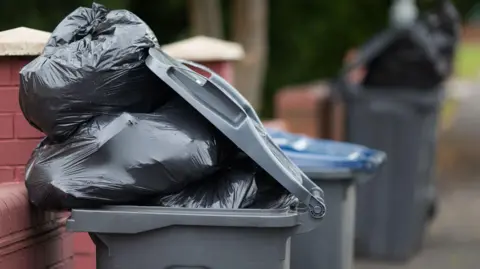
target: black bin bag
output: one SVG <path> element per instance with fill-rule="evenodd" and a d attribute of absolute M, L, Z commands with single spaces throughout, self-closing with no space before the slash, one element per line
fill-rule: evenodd
<path fill-rule="evenodd" d="M 367 87 L 379 88 L 424 89 L 433 89 L 443 82 L 452 73 L 454 53 L 459 40 L 460 22 L 459 15 L 454 6 L 448 0 L 440 0 L 436 7 L 409 28 L 397 30 L 393 33 L 388 45 L 373 58 L 367 65 L 367 73 L 363 83 Z M 372 49 L 367 47 L 371 44 L 375 44 L 381 37 L 377 36 L 367 45 L 365 49 Z"/>
<path fill-rule="evenodd" d="M 247 207 L 254 209 L 274 209 L 295 208 L 300 205 L 298 198 L 292 194 L 287 191 L 286 189 L 273 179 L 269 177 L 265 178 L 267 179 L 257 181 L 257 191 L 256 196 L 252 203 Z"/>
<path fill-rule="evenodd" d="M 223 160 L 230 155 L 229 150 L 235 147 L 215 130 L 216 129 L 182 99 L 175 98 L 151 114 L 133 114 L 125 113 L 99 116 L 84 125 L 69 139 L 61 143 L 52 143 L 45 141 L 35 150 L 27 166 L 26 173 L 26 184 L 30 201 L 39 208 L 54 210 L 93 207 L 116 204 L 136 204 L 159 195 L 179 192 L 186 184 L 203 179 L 207 179 L 221 167 Z"/>
<path fill-rule="evenodd" d="M 296 207 L 298 204 L 298 200 L 295 196 L 291 194 L 249 158 L 240 152 L 237 157 L 233 160 L 232 164 L 212 175 L 208 180 L 204 180 L 191 183 L 178 193 L 159 197 L 149 204 L 170 207 L 201 208 L 226 209 L 239 209 L 244 208 L 267 209 L 281 209 L 289 207 Z"/>
<path fill-rule="evenodd" d="M 218 209 L 222 208 L 229 209 L 235 209 L 244 208 L 252 204 L 257 192 L 255 177 L 257 173 L 256 169 L 240 165 L 236 165 L 232 167 L 225 168 L 214 174 L 209 179 L 196 182 L 189 184 L 186 188 L 179 192 L 174 194 L 161 197 L 152 204 L 168 207 L 203 208 L 213 208 Z"/>
<path fill-rule="evenodd" d="M 92 8 L 78 8 L 61 21 L 52 34 L 45 47 L 43 53 L 20 71 L 20 106 L 26 118 L 31 125 L 42 131 L 53 140 L 62 141 L 74 132 L 79 125 L 98 115 L 115 112 L 147 113 L 154 110 L 168 98 L 169 88 L 159 79 L 148 70 L 144 63 L 149 48 L 158 46 L 157 39 L 149 27 L 133 13 L 125 10 L 116 10 L 110 11 L 103 6 L 94 3 Z"/>

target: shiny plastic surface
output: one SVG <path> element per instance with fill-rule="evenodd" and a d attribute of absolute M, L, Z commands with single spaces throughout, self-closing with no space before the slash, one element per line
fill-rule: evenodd
<path fill-rule="evenodd" d="M 231 161 L 232 165 L 222 169 L 209 178 L 199 181 L 191 183 L 179 192 L 171 195 L 163 196 L 154 200 L 150 205 L 157 205 L 165 207 L 201 208 L 222 209 L 238 209 L 245 208 L 268 209 L 274 209 L 295 208 L 298 204 L 298 199 L 284 188 L 260 168 L 249 158 L 240 153 L 240 157 L 235 158 Z"/>
<path fill-rule="evenodd" d="M 257 180 L 257 186 L 258 188 L 256 197 L 252 204 L 247 208 L 258 209 L 283 209 L 285 208 L 298 209 L 299 203 L 299 199 L 292 194 L 288 192 L 285 188 L 275 181 L 269 177 L 269 180 Z"/>
<path fill-rule="evenodd" d="M 150 113 L 169 98 L 165 97 L 170 92 L 167 86 L 146 68 L 144 61 L 148 54 L 148 49 L 158 45 L 156 37 L 148 26 L 134 14 L 125 10 L 107 10 L 104 6 L 94 3 L 91 8 L 80 7 L 63 19 L 53 32 L 42 54 L 22 69 L 20 73 L 20 103 L 22 111 L 30 124 L 42 131 L 52 139 L 62 141 L 70 135 L 83 123 L 99 115 L 115 112 Z"/>
<path fill-rule="evenodd" d="M 211 178 L 190 184 L 178 193 L 162 197 L 155 202 L 156 205 L 167 207 L 205 208 L 218 208 L 234 209 L 245 208 L 252 204 L 257 194 L 257 190 L 256 177 L 258 169 L 253 165 L 246 166 L 242 164 L 230 168 L 224 169 L 211 176 Z"/>
<path fill-rule="evenodd" d="M 173 193 L 182 189 L 188 183 L 207 178 L 218 170 L 222 161 L 232 154 L 228 150 L 233 148 L 232 144 L 228 141 L 182 99 L 175 98 L 152 114 L 116 114 L 100 116 L 80 128 L 76 134 L 63 143 L 55 144 L 45 142 L 36 149 L 27 167 L 26 176 L 26 184 L 31 202 L 42 209 L 63 209 L 93 207 L 114 204 L 138 204 L 154 195 Z"/>

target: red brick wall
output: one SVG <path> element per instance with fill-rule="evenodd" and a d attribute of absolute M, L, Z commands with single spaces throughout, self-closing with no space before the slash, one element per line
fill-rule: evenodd
<path fill-rule="evenodd" d="M 480 41 L 480 26 L 474 25 L 465 25 L 462 30 L 462 42 L 471 43 L 479 43 Z"/>
<path fill-rule="evenodd" d="M 346 108 L 344 103 L 338 98 L 333 98 L 333 90 L 329 84 L 325 82 L 320 81 L 318 82 L 289 86 L 282 89 L 275 95 L 275 118 L 277 118 L 277 127 L 279 122 L 282 128 L 290 132 L 302 134 L 317 138 L 337 140 L 340 141 L 344 140 L 345 132 Z M 349 72 L 346 77 L 349 83 L 361 83 L 367 71 L 364 66 L 359 66 Z M 344 60 L 345 64 L 352 63 L 358 55 L 357 49 L 352 49 L 347 52 Z M 275 121 L 268 124 L 275 124 Z"/>
<path fill-rule="evenodd" d="M 2 57 L 0 60 L 0 183 L 4 182 L 19 181 L 23 180 L 24 174 L 24 166 L 28 160 L 32 151 L 38 143 L 43 134 L 31 127 L 24 118 L 20 110 L 18 99 L 19 72 L 20 68 L 30 60 L 30 58 L 10 57 Z"/>
<path fill-rule="evenodd" d="M 43 212 L 31 207 L 28 201 L 26 189 L 23 183 L 24 177 L 24 167 L 29 158 L 31 153 L 43 135 L 28 124 L 21 113 L 18 101 L 19 69 L 32 58 L 18 57 L 0 57 L 0 64 L 0 268 L 4 269 L 73 269 L 73 239 L 71 234 L 65 232 L 65 214 L 58 214 Z"/>
<path fill-rule="evenodd" d="M 31 207 L 27 198 L 27 193 L 24 184 L 18 182 L 14 183 L 6 183 L 0 184 L 0 268 L 5 269 L 69 269 L 73 268 L 73 259 L 72 238 L 71 234 L 65 232 L 65 226 L 66 214 L 43 212 Z"/>
<path fill-rule="evenodd" d="M 75 259 L 74 257 L 75 265 L 74 269 L 95 269 L 96 267 L 95 246 L 87 233 L 79 233 L 74 235 L 74 251 Z"/>
<path fill-rule="evenodd" d="M 345 116 L 343 103 L 332 98 L 332 93 L 328 84 L 321 82 L 317 82 L 309 84 L 296 85 L 283 88 L 275 95 L 275 118 L 281 120 L 284 129 L 294 133 L 306 135 L 311 137 L 336 140 L 340 141 L 344 139 L 344 126 Z"/>

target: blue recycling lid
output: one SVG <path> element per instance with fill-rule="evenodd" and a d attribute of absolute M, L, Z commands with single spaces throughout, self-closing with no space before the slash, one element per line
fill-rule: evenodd
<path fill-rule="evenodd" d="M 386 158 L 386 154 L 381 151 L 371 149 L 365 146 L 342 142 L 310 138 L 302 135 L 298 135 L 274 129 L 267 128 L 267 131 L 274 141 L 290 159 L 302 169 L 310 168 L 309 171 L 313 168 L 321 170 L 327 170 L 331 171 L 348 169 L 352 172 L 374 173 L 382 165 Z"/>

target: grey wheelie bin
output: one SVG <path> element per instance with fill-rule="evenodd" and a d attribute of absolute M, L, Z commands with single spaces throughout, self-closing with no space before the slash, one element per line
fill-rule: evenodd
<path fill-rule="evenodd" d="M 356 186 L 363 183 L 372 177 L 384 162 L 386 156 L 383 152 L 372 150 L 362 146 L 326 140 L 318 140 L 274 130 L 269 130 L 270 135 L 290 159 L 300 167 L 325 193 L 325 200 L 329 207 L 329 212 L 318 228 L 308 233 L 296 235 L 292 238 L 291 249 L 291 269 L 314 268 L 345 269 L 353 269 L 355 220 Z"/>
<path fill-rule="evenodd" d="M 421 247 L 425 229 L 430 217 L 429 213 L 434 205 L 434 183 L 436 132 L 436 128 L 438 112 L 442 91 L 438 90 L 427 95 L 404 91 L 395 100 L 391 99 L 393 94 L 384 95 L 380 92 L 371 91 L 358 96 L 349 105 L 348 137 L 350 142 L 359 143 L 385 151 L 389 158 L 388 162 L 376 178 L 358 187 L 357 213 L 358 217 L 356 226 L 357 234 L 356 251 L 359 256 L 391 260 L 406 260 L 413 256 Z"/>
<path fill-rule="evenodd" d="M 94 209 L 73 210 L 67 226 L 70 231 L 79 232 L 89 232 L 97 248 L 97 269 L 130 269 L 134 268 L 151 269 L 280 269 L 289 268 L 290 238 L 293 234 L 305 232 L 316 228 L 326 212 L 322 190 L 317 186 L 294 164 L 289 160 L 271 139 L 251 107 L 236 90 L 216 74 L 202 66 L 175 60 L 156 49 L 152 49 L 146 63 L 148 67 L 202 115 L 268 173 L 300 200 L 300 204 L 296 209 L 288 208 L 279 210 L 248 209 L 234 210 L 171 208 L 132 206 L 117 206 Z M 211 77 L 203 77 L 188 67 L 204 69 Z"/>
<path fill-rule="evenodd" d="M 356 253 L 361 257 L 397 261 L 406 261 L 421 249 L 425 229 L 431 218 L 435 207 L 435 189 L 434 180 L 438 117 L 444 94 L 441 79 L 448 74 L 448 55 L 444 56 L 435 43 L 442 41 L 448 47 L 448 39 L 432 39 L 431 34 L 419 23 L 405 29 L 391 29 L 378 36 L 361 49 L 360 56 L 356 62 L 345 68 L 344 75 L 359 65 L 367 65 L 367 74 L 362 84 L 352 86 L 343 74 L 336 86 L 346 102 L 347 112 L 347 141 L 381 150 L 387 154 L 389 161 L 378 175 L 367 183 L 359 186 L 357 196 Z M 423 63 L 415 66 L 412 62 L 423 59 Z M 409 36 L 408 42 L 397 40 Z M 398 67 L 406 61 L 409 67 Z M 389 58 L 384 56 L 387 51 L 393 56 Z M 402 52 L 391 52 L 403 48 Z M 424 85 L 415 87 L 408 84 Z M 427 74 L 421 75 L 424 70 Z"/>
<path fill-rule="evenodd" d="M 372 91 L 363 92 L 348 104 L 348 136 L 350 142 L 358 143 L 385 151 L 389 158 L 388 162 L 376 178 L 358 187 L 356 237 L 357 235 L 356 251 L 359 256 L 391 260 L 406 260 L 414 255 L 420 249 L 426 226 L 429 220 L 431 211 L 435 201 L 434 190 L 435 151 L 438 110 L 441 102 L 442 90 L 434 91 L 428 94 L 418 94 L 406 91 L 396 94 Z"/>

